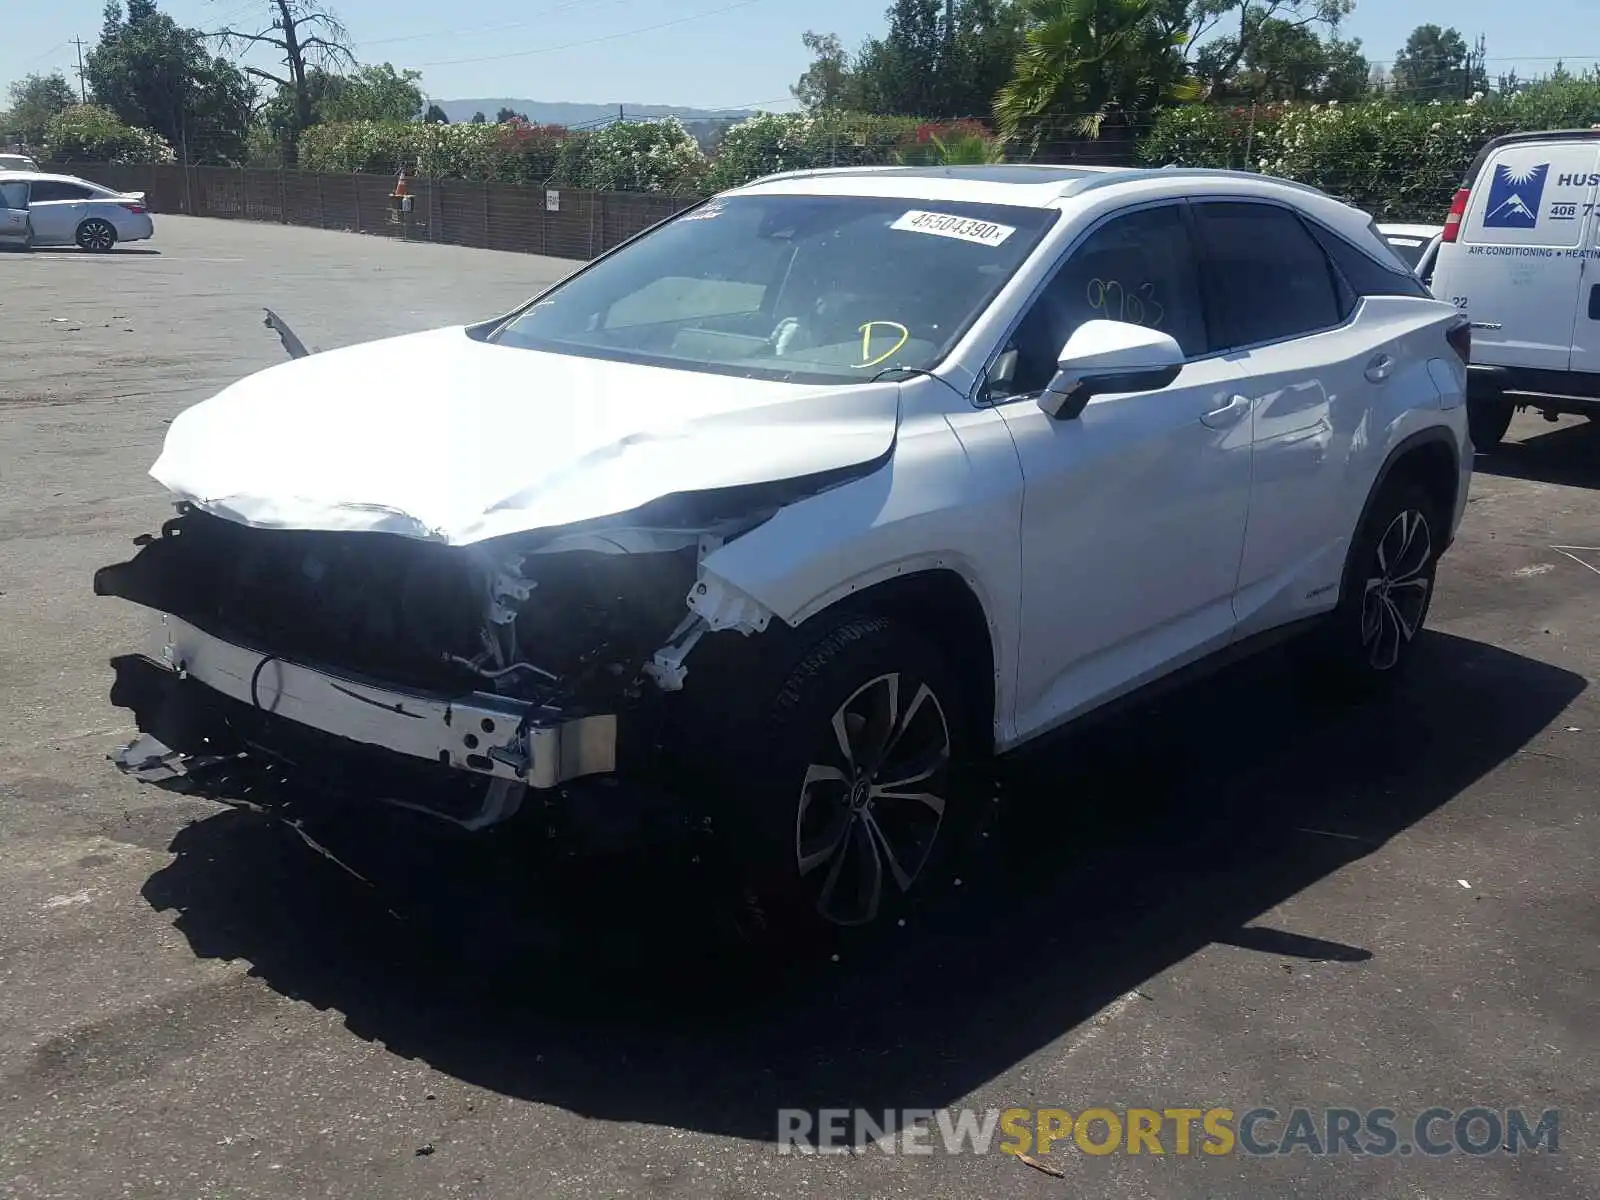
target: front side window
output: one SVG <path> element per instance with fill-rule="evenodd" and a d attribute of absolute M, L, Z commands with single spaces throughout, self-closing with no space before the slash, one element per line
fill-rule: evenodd
<path fill-rule="evenodd" d="M 853 196 L 777 196 L 719 198 L 666 224 L 558 286 L 490 336 L 503 345 L 612 360 L 795 382 L 865 382 L 896 368 L 925 370 L 937 365 L 1022 264 L 1058 215 L 1052 209 Z"/>
<path fill-rule="evenodd" d="M 1341 324 L 1346 313 L 1330 263 L 1316 240 L 1292 211 L 1269 204 L 1217 201 L 1197 203 L 1194 208 L 1215 287 L 1226 346 L 1243 347 L 1301 336 Z"/>
<path fill-rule="evenodd" d="M 989 395 L 996 398 L 1042 392 L 1055 374 L 1062 349 L 1075 330 L 1088 320 L 1107 319 L 1133 323 L 1170 333 L 1190 358 L 1207 352 L 1207 330 L 1193 245 L 1181 205 L 1169 204 L 1112 218 L 1089 235 L 1072 253 L 1027 311 L 990 378 Z"/>

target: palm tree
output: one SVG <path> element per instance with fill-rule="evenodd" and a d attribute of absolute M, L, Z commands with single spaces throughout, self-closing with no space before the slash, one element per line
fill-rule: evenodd
<path fill-rule="evenodd" d="M 1107 124 L 1130 127 L 1164 101 L 1199 99 L 1203 89 L 1190 73 L 1181 53 L 1187 34 L 1173 32 L 1155 19 L 1160 0 L 1020 0 L 1025 36 L 1010 79 L 996 98 L 995 113 L 1002 134 L 1009 139 L 1028 135 L 1036 149 L 1051 125 L 1064 126 L 1080 137 L 1099 137 Z"/>

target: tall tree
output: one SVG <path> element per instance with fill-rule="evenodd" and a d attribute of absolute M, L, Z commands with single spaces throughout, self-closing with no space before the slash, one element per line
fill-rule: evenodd
<path fill-rule="evenodd" d="M 15 136 L 31 147 L 43 142 L 50 119 L 80 99 L 60 72 L 48 74 L 31 74 L 9 85 L 10 107 L 0 118 L 0 134 Z"/>
<path fill-rule="evenodd" d="M 265 10 L 260 20 L 240 28 L 226 26 L 215 33 L 225 50 L 242 51 L 266 48 L 281 64 L 281 71 L 270 71 L 253 65 L 243 68 L 249 74 L 286 90 L 292 98 L 292 120 L 284 145 L 285 161 L 292 165 L 297 159 L 299 134 L 315 122 L 312 73 L 316 68 L 329 73 L 355 67 L 348 32 L 334 12 L 319 0 L 264 0 Z"/>
<path fill-rule="evenodd" d="M 1274 18 L 1264 21 L 1251 40 L 1234 77 L 1215 85 L 1230 94 L 1257 100 L 1353 100 L 1367 92 L 1370 64 L 1361 52 L 1359 41 L 1344 41 L 1332 36 L 1325 41 L 1313 27 Z M 1213 88 L 1212 96 L 1219 99 L 1223 93 Z"/>
<path fill-rule="evenodd" d="M 1436 99 L 1447 101 L 1465 98 L 1475 89 L 1487 90 L 1487 79 L 1459 30 L 1427 24 L 1415 28 L 1397 55 L 1391 69 L 1394 91 L 1398 98 L 1424 103 Z"/>
<path fill-rule="evenodd" d="M 475 111 L 472 115 L 470 122 L 472 124 L 483 124 L 488 123 L 486 115 L 481 111 Z"/>
<path fill-rule="evenodd" d="M 423 118 L 424 123 L 433 124 L 450 124 L 448 116 L 439 104 L 429 102 Z"/>
<path fill-rule="evenodd" d="M 812 63 L 791 88 L 791 93 L 807 110 L 818 111 L 846 108 L 852 96 L 854 86 L 849 57 L 837 35 L 821 34 L 808 30 L 802 36 L 803 45 L 814 55 Z"/>
<path fill-rule="evenodd" d="M 814 57 L 811 65 L 790 91 L 810 110 L 848 109 L 886 115 L 920 116 L 934 119 L 989 116 L 995 94 L 1008 78 L 1021 42 L 1021 14 L 1015 0 L 897 0 L 886 13 L 887 31 L 882 38 L 869 39 L 851 59 L 835 35 L 807 32 L 803 41 Z"/>
<path fill-rule="evenodd" d="M 517 112 L 509 107 L 503 106 L 496 112 L 495 123 L 502 124 L 517 122 L 532 124 L 526 114 Z"/>
<path fill-rule="evenodd" d="M 192 161 L 240 162 L 246 148 L 254 92 L 242 73 L 225 59 L 209 54 L 201 31 L 181 27 L 168 15 L 157 10 L 154 0 L 128 0 L 125 14 L 117 0 L 107 3 L 99 42 L 85 59 L 85 77 L 97 100 L 127 125 L 152 129 Z"/>
<path fill-rule="evenodd" d="M 1159 0 L 1022 0 L 1024 45 L 1015 62 L 1013 75 L 998 96 L 994 107 L 1002 132 L 1011 137 L 1028 136 L 1035 147 L 1066 135 L 1097 137 L 1109 128 L 1128 132 L 1166 101 L 1198 98 L 1200 91 L 1183 58 L 1184 35 L 1159 20 Z"/>
<path fill-rule="evenodd" d="M 1336 32 L 1343 18 L 1353 10 L 1355 0 L 1158 0 L 1155 17 L 1169 33 L 1183 38 L 1185 56 L 1192 59 L 1210 94 L 1222 96 L 1250 55 L 1269 51 L 1262 43 L 1285 44 L 1294 29 Z"/>
<path fill-rule="evenodd" d="M 350 74 L 330 77 L 319 101 L 313 106 L 316 121 L 347 121 L 354 120 L 399 121 L 416 120 L 426 107 L 419 83 L 422 72 L 410 69 L 399 72 L 389 63 L 361 67 Z"/>

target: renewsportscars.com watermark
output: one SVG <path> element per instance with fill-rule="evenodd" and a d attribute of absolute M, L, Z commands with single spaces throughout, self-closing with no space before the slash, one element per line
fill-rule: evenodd
<path fill-rule="evenodd" d="M 1096 1105 L 1074 1113 L 1061 1108 L 850 1110 L 778 1110 L 778 1150 L 780 1154 L 858 1153 L 871 1148 L 893 1155 L 978 1154 L 1046 1155 L 1058 1151 L 1091 1155 L 1334 1156 L 1425 1156 L 1559 1153 L 1560 1110 L 1497 1109 L 1479 1104 L 1459 1108 L 1435 1106 L 1407 1115 L 1392 1109 L 1231 1107 L 1116 1108 Z"/>

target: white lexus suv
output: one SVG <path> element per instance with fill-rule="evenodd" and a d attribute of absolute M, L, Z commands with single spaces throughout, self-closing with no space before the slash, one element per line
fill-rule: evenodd
<path fill-rule="evenodd" d="M 986 761 L 1174 674 L 1303 631 L 1333 680 L 1380 683 L 1405 663 L 1428 611 L 1435 570 L 1466 508 L 1472 456 L 1464 405 L 1470 330 L 1459 312 L 1429 296 L 1361 212 L 1291 182 L 1230 173 L 994 166 L 813 171 L 774 176 L 714 197 L 600 258 L 506 317 L 304 356 L 246 378 L 176 418 L 151 474 L 173 493 L 179 513 L 128 562 L 100 571 L 95 588 L 156 610 L 154 644 L 119 661 L 115 694 L 147 732 L 120 760 L 147 778 L 245 756 L 281 757 L 359 794 L 411 804 L 476 830 L 509 820 L 534 797 L 540 812 L 620 805 L 630 782 L 668 783 L 688 816 L 708 818 L 768 905 L 825 925 L 865 925 L 895 912 L 962 841 Z"/>

